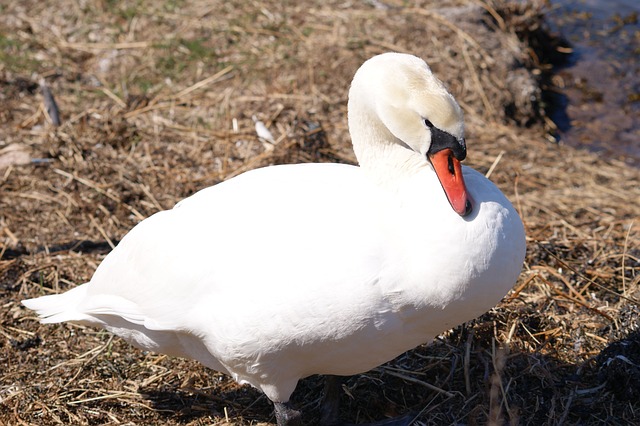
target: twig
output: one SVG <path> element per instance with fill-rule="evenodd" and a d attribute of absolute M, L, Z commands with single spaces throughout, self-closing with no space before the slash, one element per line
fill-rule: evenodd
<path fill-rule="evenodd" d="M 175 103 L 175 101 L 180 100 L 190 93 L 200 88 L 221 80 L 219 79 L 233 69 L 233 66 L 228 66 L 219 72 L 189 87 L 174 95 L 162 96 L 154 99 L 146 106 L 129 112 L 124 115 L 125 118 L 130 118 L 149 111 L 172 107 Z"/>
<path fill-rule="evenodd" d="M 505 152 L 503 149 L 498 155 L 494 161 L 485 175 L 485 176 L 488 180 L 495 169 L 497 165 L 500 161 Z"/>
<path fill-rule="evenodd" d="M 131 118 L 140 114 L 154 110 L 172 107 L 176 101 L 184 101 L 187 96 L 194 91 L 214 83 L 222 80 L 224 76 L 230 72 L 234 67 L 230 65 L 217 73 L 198 82 L 174 95 L 162 96 L 154 99 L 146 106 L 129 112 L 124 115 L 125 118 Z"/>
<path fill-rule="evenodd" d="M 119 97 L 104 85 L 99 89 L 107 96 L 118 104 L 123 109 L 127 107 L 127 104 Z"/>
<path fill-rule="evenodd" d="M 73 383 L 82 371 L 86 365 L 87 365 L 93 361 L 99 355 L 110 345 L 115 335 L 111 334 L 108 341 L 104 343 L 104 345 L 97 350 L 95 352 L 92 357 L 88 359 L 84 362 L 82 364 L 78 369 L 77 371 L 71 379 L 66 382 L 71 383 Z"/>
<path fill-rule="evenodd" d="M 591 306 L 577 299 L 572 297 L 567 294 L 554 291 L 554 294 L 565 298 L 584 307 L 589 310 L 602 316 L 610 321 L 614 322 L 614 318 L 598 309 Z"/>
<path fill-rule="evenodd" d="M 481 82 L 475 67 L 471 61 L 466 44 L 462 43 L 462 53 L 466 64 L 471 74 L 473 80 L 476 86 L 476 88 L 480 96 L 488 116 L 495 116 L 495 110 L 492 105 L 487 96 L 483 86 Z"/>
<path fill-rule="evenodd" d="M 626 300 L 635 304 L 640 304 L 640 301 L 635 299 L 616 292 L 604 286 L 585 276 L 562 260 L 554 253 L 549 250 L 541 244 L 539 244 L 540 249 L 541 248 L 554 258 L 564 267 L 570 270 L 586 281 L 602 290 Z"/>
<path fill-rule="evenodd" d="M 436 392 L 441 393 L 450 398 L 456 396 L 456 394 L 445 390 L 423 381 L 400 373 L 398 373 L 385 367 L 380 367 L 385 373 L 392 376 L 397 377 L 409 382 L 421 385 L 431 390 Z"/>
<path fill-rule="evenodd" d="M 181 99 L 185 97 L 192 92 L 215 82 L 228 73 L 234 68 L 231 64 L 225 68 L 213 75 L 200 81 L 189 87 L 181 91 L 171 98 L 177 99 Z"/>
<path fill-rule="evenodd" d="M 131 49 L 140 49 L 149 47 L 152 43 L 148 41 L 131 42 L 111 43 L 74 43 L 63 41 L 58 43 L 60 47 L 73 49 L 76 50 L 88 51 L 97 50 L 108 50 Z"/>
<path fill-rule="evenodd" d="M 625 267 L 625 261 L 627 252 L 628 244 L 629 237 L 635 221 L 631 221 L 625 237 L 621 262 L 623 294 L 627 294 L 626 284 Z"/>
<path fill-rule="evenodd" d="M 87 179 L 82 178 L 68 172 L 55 168 L 54 167 L 53 171 L 58 174 L 74 180 L 88 187 L 93 189 L 97 192 L 122 205 L 126 208 L 132 213 L 140 220 L 144 220 L 146 218 L 140 212 L 131 206 L 123 202 L 116 196 L 102 189 L 95 183 Z"/>
<path fill-rule="evenodd" d="M 523 289 L 527 287 L 530 282 L 537 276 L 537 274 L 533 274 L 528 278 L 514 290 L 512 294 L 510 295 L 506 301 L 508 303 L 517 298 L 520 294 Z"/>
<path fill-rule="evenodd" d="M 143 184 L 139 184 L 139 186 L 145 194 L 150 199 L 154 206 L 159 211 L 165 210 L 160 204 L 153 194 L 151 193 L 150 189 L 147 185 Z"/>
<path fill-rule="evenodd" d="M 495 61 L 492 57 L 471 35 L 454 24 L 441 15 L 433 11 L 420 8 L 408 8 L 403 11 L 412 14 L 420 14 L 432 17 L 451 29 L 460 37 L 476 48 L 483 56 L 484 60 L 489 64 L 495 63 Z"/>
<path fill-rule="evenodd" d="M 80 404 L 100 400 L 118 398 L 122 396 L 130 396 L 136 399 L 140 399 L 140 394 L 132 392 L 122 391 L 115 391 L 112 393 L 95 397 L 72 401 L 67 402 L 67 404 L 72 405 Z"/>
<path fill-rule="evenodd" d="M 174 95 L 168 95 L 156 97 L 149 102 L 149 104 L 143 107 L 126 113 L 124 117 L 128 119 L 146 112 L 154 110 L 172 107 L 176 101 L 184 101 L 186 96 L 194 91 L 219 81 L 223 80 L 223 77 L 231 71 L 234 67 L 230 65 L 215 74 L 200 81 Z"/>
<path fill-rule="evenodd" d="M 516 199 L 516 203 L 518 211 L 522 219 L 525 230 L 525 236 L 528 232 L 528 222 L 523 210 L 522 205 L 521 199 L 518 188 L 519 180 L 519 174 L 515 174 L 513 186 L 514 188 L 514 195 Z"/>
<path fill-rule="evenodd" d="M 481 7 L 485 9 L 496 20 L 501 31 L 506 31 L 506 25 L 504 20 L 496 10 L 488 4 L 482 1 L 476 0 L 472 0 Z"/>
<path fill-rule="evenodd" d="M 106 232 L 101 225 L 100 226 L 92 215 L 90 215 L 90 220 L 92 224 L 96 227 L 99 232 L 103 237 L 112 249 L 115 249 L 115 246 L 111 239 L 108 236 Z"/>
<path fill-rule="evenodd" d="M 574 288 L 561 274 L 561 273 L 556 270 L 550 266 L 546 265 L 537 265 L 532 267 L 532 269 L 541 270 L 546 272 L 560 280 L 569 290 L 573 295 L 575 297 L 579 299 L 584 302 L 587 302 L 583 295 Z"/>

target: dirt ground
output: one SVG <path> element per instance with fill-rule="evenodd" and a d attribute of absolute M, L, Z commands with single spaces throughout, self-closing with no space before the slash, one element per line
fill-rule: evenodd
<path fill-rule="evenodd" d="M 420 413 L 415 424 L 640 425 L 640 341 L 638 301 L 640 297 L 640 171 L 615 160 L 607 160 L 551 142 L 541 89 L 547 83 L 547 60 L 559 52 L 544 35 L 539 5 L 491 0 L 306 2 L 186 0 L 93 0 L 27 1 L 7 0 L 0 7 L 0 425 L 144 425 L 275 424 L 270 403 L 259 392 L 192 362 L 137 350 L 105 332 L 69 324 L 42 326 L 19 302 L 24 298 L 63 291 L 86 281 L 111 248 L 140 220 L 199 190 L 256 167 L 293 162 L 354 162 L 346 124 L 347 91 L 352 75 L 365 58 L 387 51 L 409 52 L 425 58 L 459 101 L 467 119 L 468 164 L 485 173 L 510 197 L 526 224 L 528 248 L 524 269 L 513 290 L 500 305 L 478 319 L 445 333 L 431 346 L 421 346 L 372 371 L 347 380 L 341 415 L 348 422 L 363 422 L 413 410 Z M 301 382 L 292 402 L 305 410 L 305 423 L 316 423 L 323 382 L 318 376 Z M 258 139 L 253 116 L 267 124 L 276 145 Z M 43 85 L 52 93 L 59 108 L 60 126 L 44 94 Z"/>

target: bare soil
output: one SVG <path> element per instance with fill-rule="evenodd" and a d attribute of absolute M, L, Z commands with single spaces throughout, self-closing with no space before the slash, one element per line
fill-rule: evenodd
<path fill-rule="evenodd" d="M 270 402 L 258 392 L 194 362 L 136 350 L 105 332 L 69 324 L 42 326 L 20 303 L 20 299 L 64 291 L 86 281 L 111 248 L 140 220 L 199 190 L 256 167 L 289 162 L 354 162 L 346 124 L 347 91 L 352 75 L 365 58 L 387 51 L 409 52 L 425 58 L 466 110 L 468 153 L 467 164 L 487 174 L 508 195 L 523 217 L 528 235 L 527 259 L 517 284 L 500 305 L 478 319 L 447 332 L 430 346 L 421 346 L 368 373 L 347 379 L 341 415 L 348 422 L 363 422 L 413 410 L 419 413 L 415 424 L 627 425 L 640 423 L 640 336 L 638 327 L 640 290 L 640 171 L 619 162 L 552 143 L 539 87 L 547 68 L 540 48 L 555 49 L 544 36 L 541 7 L 531 2 L 507 3 L 498 0 L 420 1 L 307 2 L 184 0 L 149 1 L 69 0 L 51 1 L 9 0 L 0 4 L 0 425 L 145 425 L 274 424 Z M 305 410 L 305 423 L 316 423 L 323 380 L 313 376 L 300 383 L 292 402 Z M 275 138 L 275 146 L 258 139 L 252 116 L 264 122 Z M 42 89 L 45 85 L 53 95 L 59 109 L 60 126 Z"/>

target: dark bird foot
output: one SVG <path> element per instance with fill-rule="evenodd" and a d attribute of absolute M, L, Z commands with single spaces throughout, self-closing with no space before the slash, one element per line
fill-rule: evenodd
<path fill-rule="evenodd" d="M 321 405 L 321 413 L 320 424 L 324 426 L 410 426 L 416 418 L 416 413 L 409 413 L 402 416 L 387 419 L 368 424 L 356 425 L 340 422 L 338 419 L 341 391 L 341 386 L 345 378 L 337 376 L 326 376 L 325 381 L 324 395 Z"/>
<path fill-rule="evenodd" d="M 282 403 L 274 402 L 275 412 L 276 421 L 278 426 L 302 426 L 301 415 L 300 411 L 293 409 L 288 402 Z"/>

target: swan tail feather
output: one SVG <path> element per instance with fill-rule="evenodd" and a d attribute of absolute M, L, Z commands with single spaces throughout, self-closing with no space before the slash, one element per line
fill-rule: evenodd
<path fill-rule="evenodd" d="M 69 321 L 84 323 L 95 323 L 96 319 L 77 310 L 77 307 L 86 294 L 86 283 L 61 294 L 48 295 L 30 299 L 22 300 L 21 303 L 26 307 L 36 312 L 40 319 L 41 323 L 46 324 L 57 323 Z"/>

